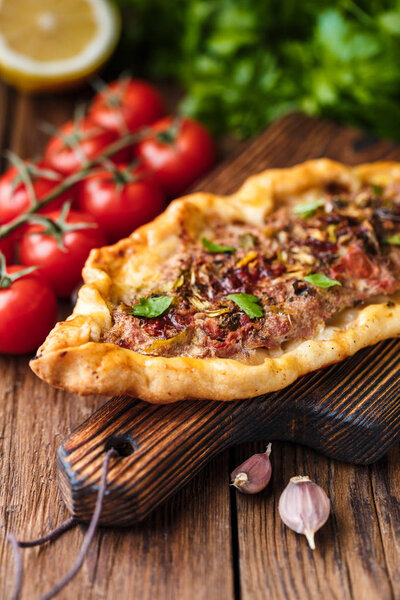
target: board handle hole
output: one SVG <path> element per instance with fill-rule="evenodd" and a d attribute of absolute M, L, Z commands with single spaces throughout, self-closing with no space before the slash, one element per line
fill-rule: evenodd
<path fill-rule="evenodd" d="M 114 436 L 108 439 L 105 445 L 105 453 L 112 448 L 116 450 L 120 457 L 125 457 L 130 455 L 137 449 L 134 441 L 129 436 L 125 435 L 121 435 L 117 436 Z"/>

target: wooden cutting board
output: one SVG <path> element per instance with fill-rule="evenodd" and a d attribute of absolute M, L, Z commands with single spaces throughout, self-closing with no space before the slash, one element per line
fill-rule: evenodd
<path fill-rule="evenodd" d="M 358 464 L 367 464 L 378 460 L 400 437 L 400 344 L 399 340 L 390 340 L 359 352 L 345 361 L 301 378 L 285 389 L 255 398 L 226 403 L 195 400 L 163 405 L 152 405 L 124 396 L 114 398 L 92 416 L 64 441 L 58 451 L 59 481 L 64 500 L 72 515 L 81 521 L 90 521 L 95 507 L 105 451 L 112 447 L 119 451 L 119 457 L 112 460 L 109 470 L 107 491 L 100 523 L 110 526 L 126 526 L 144 518 L 183 486 L 218 453 L 241 442 L 263 440 L 289 440 L 310 446 L 334 458 Z"/>
<path fill-rule="evenodd" d="M 275 442 L 272 454 L 273 478 L 266 492 L 253 497 L 240 495 L 228 487 L 228 475 L 231 469 L 255 451 L 262 451 L 267 440 L 225 451 L 204 468 L 186 487 L 139 524 L 125 529 L 105 529 L 97 535 L 84 570 L 60 597 L 66 600 L 97 600 L 101 598 L 116 598 L 216 600 L 222 596 L 228 600 L 321 600 L 390 600 L 400 597 L 400 456 L 398 444 L 382 459 L 370 466 L 354 466 L 329 459 L 304 446 Z M 0 357 L 1 431 L 0 489 L 1 529 L 15 531 L 20 537 L 35 538 L 67 517 L 56 482 L 55 453 L 63 438 L 105 403 L 105 398 L 92 397 L 81 398 L 46 386 L 28 370 L 26 358 Z M 315 157 L 329 156 L 351 164 L 380 159 L 400 160 L 400 149 L 392 143 L 378 141 L 357 131 L 298 115 L 293 115 L 278 122 L 250 145 L 243 144 L 243 153 L 237 159 L 221 165 L 198 187 L 221 193 L 232 192 L 249 174 L 265 168 L 284 166 Z M 277 505 L 280 492 L 293 474 L 307 474 L 325 488 L 332 501 L 333 515 L 317 537 L 317 550 L 312 554 L 304 540 L 286 529 L 279 520 Z M 31 100 L 0 89 L 0 99 L 3 103 L 0 124 L 4 145 L 26 156 L 35 154 L 41 141 L 33 126 L 45 117 L 59 123 L 71 115 L 71 98 Z M 72 562 L 81 541 L 81 532 L 75 528 L 52 549 L 26 551 L 26 578 L 23 600 L 35 597 L 61 576 Z M 0 536 L 0 598 L 7 598 L 11 589 L 12 562 L 9 549 Z M 381 452 L 379 434 L 374 446 Z"/>
<path fill-rule="evenodd" d="M 98 411 L 63 442 L 58 452 L 59 480 L 65 502 L 73 516 L 83 521 L 89 521 L 94 510 L 105 451 L 112 446 L 120 450 L 120 456 L 112 461 L 108 478 L 108 493 L 103 508 L 101 522 L 106 525 L 128 525 L 143 518 L 184 485 L 216 454 L 241 442 L 263 440 L 289 440 L 310 446 L 333 458 L 359 464 L 367 464 L 378 460 L 400 437 L 400 340 L 390 340 L 360 352 L 345 361 L 301 378 L 286 389 L 259 397 L 231 403 L 193 401 L 161 406 L 155 406 L 127 397 L 114 398 Z M 221 169 L 219 178 L 228 178 L 229 186 L 220 183 L 216 188 L 223 192 L 237 188 L 242 176 L 260 171 L 270 165 L 268 157 L 271 150 L 271 134 L 266 134 L 257 140 L 233 162 Z M 368 138 L 362 137 L 352 143 L 354 155 L 373 142 Z M 302 144 L 290 132 L 284 140 L 281 135 L 278 150 L 287 142 L 292 148 Z M 349 162 L 348 157 L 324 150 L 324 154 Z M 292 118 L 297 130 L 301 117 Z M 332 135 L 326 131 L 323 138 L 328 142 Z M 306 136 L 302 141 L 303 151 L 307 140 Z M 322 128 L 332 125 L 321 124 Z"/>

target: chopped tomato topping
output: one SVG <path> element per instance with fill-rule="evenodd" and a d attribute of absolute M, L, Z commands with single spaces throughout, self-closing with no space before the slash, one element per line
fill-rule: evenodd
<path fill-rule="evenodd" d="M 373 279 L 379 275 L 379 267 L 373 264 L 364 251 L 357 245 L 354 244 L 348 248 L 347 252 L 333 269 L 335 271 L 335 275 L 342 274 L 353 279 Z"/>

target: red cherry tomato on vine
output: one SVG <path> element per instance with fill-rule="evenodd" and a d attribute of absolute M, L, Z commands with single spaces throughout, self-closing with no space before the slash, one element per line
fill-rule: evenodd
<path fill-rule="evenodd" d="M 127 132 L 133 132 L 144 126 L 152 123 L 165 113 L 161 96 L 154 87 L 143 81 L 126 78 L 113 82 L 103 88 L 95 97 L 89 110 L 89 116 L 92 121 L 105 129 L 111 130 L 121 135 Z"/>
<path fill-rule="evenodd" d="M 47 280 L 37 271 L 30 273 L 12 281 L 7 280 L 16 277 L 18 273 L 24 269 L 20 264 L 3 268 L 0 277 L 0 353 L 22 354 L 34 350 L 42 343 L 56 321 L 57 305 L 55 294 Z"/>
<path fill-rule="evenodd" d="M 148 174 L 141 166 L 128 167 L 127 165 L 121 165 L 92 174 L 80 184 L 79 206 L 81 210 L 91 214 L 101 226 L 108 236 L 109 241 L 115 241 L 129 235 L 133 230 L 156 217 L 165 208 L 165 198 L 163 192 L 153 176 Z"/>
<path fill-rule="evenodd" d="M 179 119 L 169 116 L 154 123 L 151 128 L 151 134 L 137 145 L 136 151 L 137 155 L 142 161 L 145 167 L 154 171 L 155 176 L 167 194 L 171 196 L 176 196 L 182 192 L 201 175 L 211 167 L 215 160 L 215 148 L 213 140 L 206 128 L 200 123 L 194 120 L 186 118 Z"/>
<path fill-rule="evenodd" d="M 14 236 L 9 236 L 0 240 L 0 251 L 4 256 L 7 264 L 9 264 L 13 261 L 14 255 Z"/>
<path fill-rule="evenodd" d="M 20 170 L 15 166 L 13 166 L 0 177 L 0 223 L 6 223 L 12 220 L 26 211 L 32 206 L 34 199 L 31 192 L 27 187 L 21 176 Z M 41 163 L 34 164 L 27 161 L 23 163 L 28 172 L 32 185 L 33 194 L 39 202 L 44 198 L 62 182 L 62 175 L 54 171 L 45 169 Z M 44 208 L 48 210 L 54 209 L 62 205 L 65 200 L 69 199 L 73 200 L 75 193 L 73 188 L 57 197 L 57 198 Z"/>
<path fill-rule="evenodd" d="M 69 121 L 59 129 L 58 134 L 51 138 L 45 150 L 44 161 L 45 165 L 66 176 L 68 176 L 80 170 L 90 161 L 102 154 L 109 145 L 116 141 L 117 136 L 114 132 L 105 130 L 93 123 L 88 119 L 83 119 L 79 121 Z M 127 156 L 128 150 L 123 150 L 114 156 L 115 160 L 122 160 Z"/>
<path fill-rule="evenodd" d="M 37 265 L 41 267 L 40 272 L 51 284 L 57 296 L 68 297 L 81 280 L 81 272 L 91 249 L 105 245 L 106 241 L 104 234 L 95 220 L 92 216 L 78 211 L 71 211 L 67 213 L 63 210 L 50 212 L 45 215 L 51 221 L 32 224 L 27 227 L 25 234 L 21 239 L 19 247 L 20 261 L 25 265 Z"/>

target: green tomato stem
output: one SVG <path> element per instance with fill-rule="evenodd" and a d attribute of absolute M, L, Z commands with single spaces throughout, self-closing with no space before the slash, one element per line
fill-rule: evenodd
<path fill-rule="evenodd" d="M 32 266 L 21 270 L 14 273 L 7 273 L 6 264 L 5 258 L 2 252 L 0 252 L 0 289 L 5 289 L 10 287 L 14 281 L 18 280 L 22 277 L 31 273 L 39 268 L 38 266 Z"/>
<path fill-rule="evenodd" d="M 109 145 L 102 154 L 87 163 L 82 170 L 69 176 L 65 179 L 46 196 L 42 200 L 34 202 L 32 206 L 23 214 L 6 224 L 0 227 L 0 239 L 5 238 L 24 224 L 29 221 L 30 216 L 36 213 L 54 200 L 60 195 L 67 191 L 74 185 L 86 177 L 91 168 L 98 165 L 102 161 L 122 149 L 136 142 L 141 140 L 144 136 L 148 135 L 148 131 L 144 129 L 139 132 L 134 134 L 129 134 L 123 137 Z"/>

